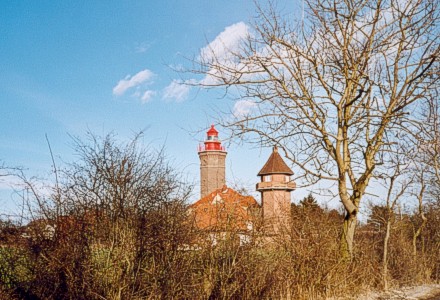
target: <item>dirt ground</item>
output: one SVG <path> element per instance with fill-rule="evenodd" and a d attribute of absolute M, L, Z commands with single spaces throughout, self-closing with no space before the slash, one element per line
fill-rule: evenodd
<path fill-rule="evenodd" d="M 440 300 L 440 284 L 431 284 L 429 285 L 424 285 L 420 286 L 408 287 L 397 289 L 391 289 L 389 292 L 375 293 L 376 292 L 368 293 L 356 299 L 363 300 Z"/>

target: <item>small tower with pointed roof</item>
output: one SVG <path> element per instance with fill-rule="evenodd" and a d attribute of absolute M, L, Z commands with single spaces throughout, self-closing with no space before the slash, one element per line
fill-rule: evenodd
<path fill-rule="evenodd" d="M 200 160 L 200 179 L 201 193 L 200 197 L 202 198 L 217 189 L 222 188 L 225 184 L 225 161 L 227 152 L 226 151 L 218 137 L 218 132 L 212 124 L 211 127 L 207 132 L 207 137 L 203 144 L 204 145 L 199 145 L 198 153 Z"/>
<path fill-rule="evenodd" d="M 281 157 L 276 146 L 275 146 L 271 155 L 266 163 L 258 174 L 261 180 L 256 187 L 261 194 L 262 204 L 262 208 L 264 227 L 267 232 L 276 234 L 279 233 L 289 225 L 291 217 L 291 192 L 296 188 L 296 184 L 289 178 L 294 174 Z"/>

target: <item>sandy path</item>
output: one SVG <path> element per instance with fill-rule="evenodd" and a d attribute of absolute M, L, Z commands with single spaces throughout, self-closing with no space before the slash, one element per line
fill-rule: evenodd
<path fill-rule="evenodd" d="M 440 300 L 440 284 L 433 284 L 429 285 L 425 285 L 412 287 L 408 287 L 399 289 L 393 289 L 385 293 L 369 293 L 359 297 L 358 300 Z"/>

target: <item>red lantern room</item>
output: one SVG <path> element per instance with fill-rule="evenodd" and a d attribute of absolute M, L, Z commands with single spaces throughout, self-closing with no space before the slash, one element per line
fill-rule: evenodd
<path fill-rule="evenodd" d="M 211 127 L 207 132 L 207 137 L 205 141 L 204 140 L 204 145 L 200 145 L 198 150 L 200 151 L 198 152 L 207 151 L 226 151 L 224 147 L 221 145 L 221 141 L 218 138 L 218 132 L 212 124 Z"/>

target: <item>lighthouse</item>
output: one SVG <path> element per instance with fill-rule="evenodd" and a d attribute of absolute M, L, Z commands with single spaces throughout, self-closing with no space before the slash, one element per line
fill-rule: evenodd
<path fill-rule="evenodd" d="M 211 192 L 217 189 L 222 188 L 225 184 L 225 161 L 227 152 L 226 151 L 218 137 L 218 132 L 212 124 L 211 128 L 207 131 L 207 135 L 206 139 L 202 145 L 199 145 L 198 152 L 200 160 L 200 187 L 201 193 L 200 197 L 203 198 Z"/>

